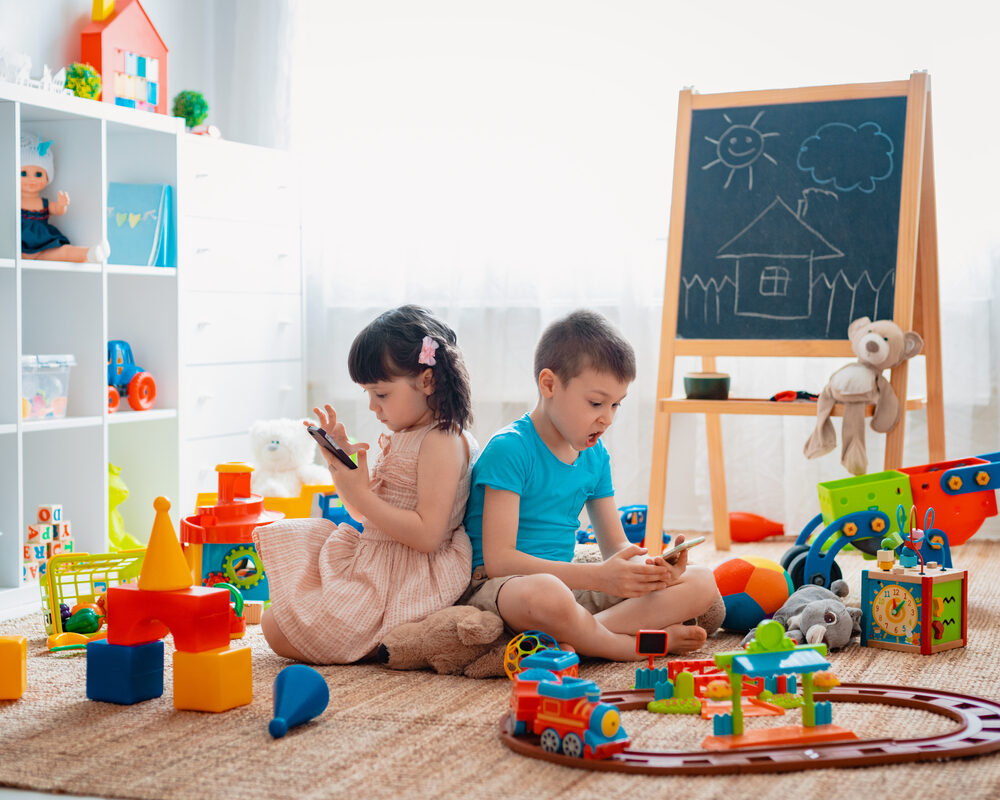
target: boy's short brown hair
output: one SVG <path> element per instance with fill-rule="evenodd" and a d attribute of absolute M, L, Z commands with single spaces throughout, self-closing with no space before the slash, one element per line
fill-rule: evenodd
<path fill-rule="evenodd" d="M 543 369 L 551 369 L 564 385 L 589 367 L 598 372 L 610 374 L 624 382 L 631 383 L 636 377 L 635 355 L 632 347 L 610 323 L 606 318 L 595 312 L 581 309 L 551 323 L 544 331 L 536 347 L 534 361 L 534 373 L 536 380 Z"/>

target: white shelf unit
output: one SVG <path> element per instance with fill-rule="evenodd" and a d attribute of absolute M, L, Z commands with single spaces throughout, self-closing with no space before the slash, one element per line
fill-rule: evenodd
<path fill-rule="evenodd" d="M 120 466 L 130 497 L 119 507 L 127 531 L 143 542 L 149 537 L 156 495 L 170 497 L 174 524 L 193 511 L 196 490 L 215 490 L 215 462 L 249 458 L 247 431 L 253 419 L 304 414 L 305 404 L 299 216 L 293 192 L 275 184 L 290 173 L 286 154 L 186 134 L 181 120 L 0 82 L 0 612 L 39 602 L 38 584 L 21 582 L 23 538 L 38 504 L 60 503 L 72 525 L 77 551 L 108 551 L 108 461 Z M 68 212 L 52 221 L 74 244 L 91 245 L 105 238 L 108 182 L 167 183 L 175 188 L 176 268 L 22 260 L 20 253 L 19 131 L 28 130 L 54 140 L 55 176 L 43 196 L 65 189 L 72 199 Z M 21 420 L 21 354 L 72 353 L 78 363 L 72 368 L 66 418 Z M 123 338 L 131 344 L 136 362 L 156 378 L 157 403 L 151 411 L 131 412 L 125 399 L 115 414 L 106 413 L 106 342 Z M 277 199 L 290 200 L 277 214 Z"/>

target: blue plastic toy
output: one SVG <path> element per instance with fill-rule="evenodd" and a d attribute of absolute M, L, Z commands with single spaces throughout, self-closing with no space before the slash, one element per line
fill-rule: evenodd
<path fill-rule="evenodd" d="M 274 683 L 274 717 L 269 724 L 268 731 L 273 738 L 279 738 L 285 735 L 290 728 L 304 723 L 320 715 L 327 707 L 329 700 L 329 688 L 323 676 L 314 669 L 303 664 L 293 664 L 281 670 L 276 677 Z"/>

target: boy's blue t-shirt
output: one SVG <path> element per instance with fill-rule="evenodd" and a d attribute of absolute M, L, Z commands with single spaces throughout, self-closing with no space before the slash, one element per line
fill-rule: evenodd
<path fill-rule="evenodd" d="M 491 438 L 473 466 L 470 493 L 464 525 L 473 547 L 472 568 L 483 565 L 482 527 L 485 487 L 513 492 L 520 496 L 516 547 L 520 551 L 545 560 L 570 562 L 574 554 L 580 513 L 588 499 L 614 496 L 608 452 L 600 440 L 592 447 L 581 452 L 573 464 L 568 464 L 557 458 L 539 436 L 529 415 L 525 415 L 499 431 Z"/>

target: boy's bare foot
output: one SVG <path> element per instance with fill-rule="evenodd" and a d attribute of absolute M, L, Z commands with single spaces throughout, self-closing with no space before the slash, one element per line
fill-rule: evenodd
<path fill-rule="evenodd" d="M 677 624 L 670 626 L 666 629 L 668 636 L 668 652 L 672 654 L 687 654 L 702 647 L 706 642 L 707 634 L 704 628 L 693 625 Z"/>

